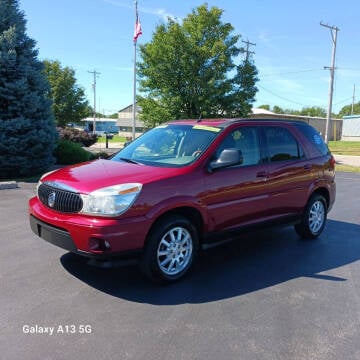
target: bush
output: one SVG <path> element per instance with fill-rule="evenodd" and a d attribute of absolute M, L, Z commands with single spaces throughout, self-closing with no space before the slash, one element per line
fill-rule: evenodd
<path fill-rule="evenodd" d="M 76 143 L 66 140 L 59 140 L 57 147 L 54 154 L 57 160 L 58 164 L 68 165 L 88 161 L 91 157 L 91 153 L 83 149 L 80 144 Z"/>
<path fill-rule="evenodd" d="M 96 153 L 91 153 L 91 157 L 90 158 L 91 160 L 100 159 L 107 159 L 111 156 L 108 153 L 104 152 L 100 152 Z"/>
<path fill-rule="evenodd" d="M 95 134 L 91 134 L 85 131 L 74 128 L 62 128 L 58 127 L 57 130 L 59 134 L 60 139 L 66 140 L 77 143 L 81 144 L 83 146 L 88 147 L 96 143 L 97 139 L 97 135 Z"/>

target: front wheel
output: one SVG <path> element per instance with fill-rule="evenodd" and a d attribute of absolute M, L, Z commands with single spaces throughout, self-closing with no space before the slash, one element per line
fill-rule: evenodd
<path fill-rule="evenodd" d="M 313 239 L 318 237 L 322 232 L 325 226 L 326 221 L 327 217 L 327 206 L 326 201 L 323 196 L 316 194 L 310 198 L 307 204 L 300 223 L 295 225 L 295 229 L 299 236 L 305 239 Z"/>
<path fill-rule="evenodd" d="M 140 266 L 147 277 L 154 281 L 161 282 L 171 282 L 179 279 L 187 273 L 192 265 L 196 256 L 198 249 L 198 234 L 196 229 L 190 221 L 182 216 L 174 215 L 167 217 L 159 222 L 150 233 L 141 261 Z"/>

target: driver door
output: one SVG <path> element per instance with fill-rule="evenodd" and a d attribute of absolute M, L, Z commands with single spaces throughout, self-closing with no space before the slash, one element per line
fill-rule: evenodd
<path fill-rule="evenodd" d="M 266 216 L 267 202 L 268 197 L 266 172 L 268 165 L 262 161 L 262 153 L 260 143 L 260 135 L 257 127 L 251 126 L 241 126 L 232 131 L 224 140 L 220 145 L 216 152 L 215 156 L 219 156 L 220 152 L 226 148 L 236 148 L 241 150 L 243 158 L 242 164 L 221 169 L 215 171 L 206 175 L 205 182 L 205 191 L 202 199 L 207 208 L 210 225 L 209 231 L 217 231 L 229 229 L 237 227 L 241 225 L 249 224 Z"/>

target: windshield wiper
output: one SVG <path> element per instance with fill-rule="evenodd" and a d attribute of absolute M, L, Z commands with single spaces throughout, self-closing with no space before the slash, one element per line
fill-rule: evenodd
<path fill-rule="evenodd" d="M 130 163 L 135 164 L 141 164 L 141 163 L 136 161 L 132 159 L 120 157 L 119 160 Z"/>

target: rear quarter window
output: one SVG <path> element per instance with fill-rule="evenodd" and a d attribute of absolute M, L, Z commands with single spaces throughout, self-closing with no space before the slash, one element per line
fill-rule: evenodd
<path fill-rule="evenodd" d="M 316 129 L 309 125 L 305 124 L 296 124 L 296 126 L 304 135 L 311 144 L 314 147 L 319 151 L 321 155 L 326 155 L 330 153 L 328 147 L 323 140 L 320 134 Z"/>

